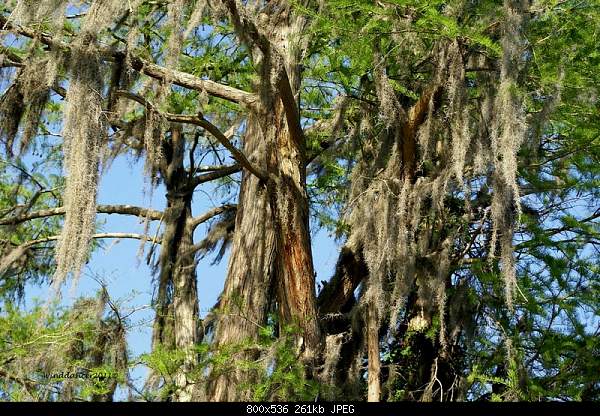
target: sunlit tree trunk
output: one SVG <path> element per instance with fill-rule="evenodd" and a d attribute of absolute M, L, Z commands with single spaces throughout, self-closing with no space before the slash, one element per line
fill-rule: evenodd
<path fill-rule="evenodd" d="M 316 296 L 310 239 L 305 167 L 305 143 L 297 118 L 296 125 L 290 125 L 290 112 L 298 112 L 301 48 L 300 41 L 304 21 L 287 14 L 269 34 L 270 46 L 255 47 L 254 58 L 260 69 L 260 79 L 256 86 L 259 100 L 250 116 L 245 137 L 244 151 L 258 167 L 267 172 L 268 180 L 263 181 L 244 171 L 237 212 L 236 229 L 225 287 L 220 304 L 221 315 L 217 323 L 215 342 L 218 347 L 248 339 L 256 339 L 259 327 L 265 325 L 268 311 L 273 305 L 269 303 L 274 293 L 281 325 L 295 325 L 299 331 L 296 341 L 298 355 L 312 365 L 317 357 L 321 340 L 316 310 Z M 214 369 L 215 379 L 209 389 L 208 399 L 220 401 L 248 398 L 247 394 L 235 388 L 252 380 L 252 374 L 238 370 L 221 375 Z M 253 352 L 240 353 L 239 358 L 247 359 L 253 356 Z M 237 10 L 230 4 L 230 12 L 235 21 Z"/>
<path fill-rule="evenodd" d="M 380 360 L 379 337 L 379 325 L 373 310 L 367 310 L 367 341 L 368 363 L 368 393 L 367 397 L 369 402 L 378 402 L 380 399 L 381 390 L 380 379 L 380 369 L 381 365 Z"/>
<path fill-rule="evenodd" d="M 267 190 L 264 184 L 254 175 L 244 172 L 237 206 L 236 225 L 225 285 L 220 301 L 215 337 L 215 347 L 234 345 L 246 339 L 256 339 L 260 328 L 266 323 L 275 273 L 276 251 L 276 234 Z M 249 381 L 253 380 L 253 372 L 236 368 L 224 375 L 219 375 L 219 369 L 213 369 L 212 376 L 216 377 L 209 390 L 209 400 L 226 401 L 248 398 L 239 390 L 239 384 L 242 380 Z M 250 115 L 245 136 L 244 151 L 251 161 L 260 166 L 266 166 L 266 144 L 260 133 L 256 118 Z M 236 353 L 235 359 L 251 359 L 256 356 L 255 350 Z"/>

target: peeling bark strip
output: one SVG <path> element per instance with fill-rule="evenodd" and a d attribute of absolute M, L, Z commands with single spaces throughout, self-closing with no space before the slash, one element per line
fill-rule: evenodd
<path fill-rule="evenodd" d="M 434 103 L 433 108 L 437 108 L 439 105 L 443 89 L 436 83 L 423 93 L 419 99 L 409 111 L 408 120 L 402 125 L 401 132 L 401 160 L 405 177 L 415 179 L 415 174 L 418 157 L 417 150 L 416 136 L 418 130 L 425 120 L 431 100 Z"/>
<path fill-rule="evenodd" d="M 374 311 L 373 310 L 372 305 L 368 305 L 367 316 L 367 335 L 368 369 L 368 402 L 378 402 L 380 399 L 381 390 L 380 383 L 380 360 L 379 337 L 379 325 Z"/>

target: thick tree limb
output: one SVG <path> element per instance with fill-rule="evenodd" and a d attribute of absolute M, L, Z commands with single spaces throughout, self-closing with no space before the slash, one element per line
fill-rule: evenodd
<path fill-rule="evenodd" d="M 340 256 L 337 263 L 335 273 L 330 282 L 326 283 L 323 289 L 319 294 L 317 299 L 317 303 L 320 315 L 333 314 L 341 312 L 345 312 L 345 305 L 352 299 L 354 292 L 360 283 L 368 274 L 368 269 L 361 255 L 347 246 L 343 246 L 341 250 Z"/>
<path fill-rule="evenodd" d="M 430 102 L 432 100 L 436 101 L 434 108 L 436 108 L 440 104 L 436 102 L 440 98 L 442 91 L 442 86 L 438 84 L 434 84 L 427 89 L 419 98 L 418 100 L 409 111 L 409 114 L 407 126 L 411 135 L 414 136 L 418 128 L 426 118 Z"/>
<path fill-rule="evenodd" d="M 192 218 L 191 223 L 192 227 L 196 227 L 201 224 L 218 215 L 226 211 L 233 210 L 237 209 L 237 205 L 233 204 L 227 204 L 210 210 L 202 215 Z"/>
<path fill-rule="evenodd" d="M 230 166 L 225 166 L 221 169 L 212 171 L 208 173 L 196 176 L 191 180 L 190 187 L 194 188 L 200 184 L 218 179 L 232 174 L 240 171 L 241 169 L 239 165 L 235 164 Z"/>
<path fill-rule="evenodd" d="M 197 121 L 196 124 L 202 127 L 210 133 L 228 150 L 239 165 L 253 174 L 260 179 L 266 182 L 268 179 L 268 174 L 261 169 L 253 165 L 240 150 L 238 150 L 220 130 L 215 126 L 203 117 L 203 116 L 200 112 L 197 117 L 191 117 Z M 178 116 L 181 117 L 190 117 L 188 116 Z"/>
<path fill-rule="evenodd" d="M 138 216 L 142 216 L 154 220 L 160 220 L 164 214 L 161 211 L 134 206 L 128 205 L 99 205 L 97 208 L 97 213 L 106 214 L 118 214 Z M 24 214 L 13 217 L 0 219 L 0 225 L 15 225 L 34 219 L 42 218 L 65 214 L 65 207 L 57 207 Z"/>
<path fill-rule="evenodd" d="M 240 104 L 252 105 L 257 98 L 254 94 L 209 80 L 204 80 L 187 73 L 162 67 L 153 63 L 137 58 L 131 59 L 132 67 L 142 73 L 158 80 L 165 81 L 190 89 L 200 91 L 205 91 L 210 95 Z"/>
<path fill-rule="evenodd" d="M 277 84 L 278 89 L 280 93 L 281 99 L 284 109 L 289 132 L 292 139 L 300 149 L 304 149 L 304 144 L 305 140 L 303 131 L 300 124 L 300 117 L 297 102 L 292 91 L 290 83 L 286 69 L 282 65 L 280 69 L 281 72 Z"/>
<path fill-rule="evenodd" d="M 370 304 L 367 313 L 367 343 L 368 365 L 368 385 L 367 400 L 370 402 L 379 402 L 381 393 L 380 374 L 381 367 L 379 341 L 379 325 L 376 318 L 374 310 L 374 305 Z"/>
<path fill-rule="evenodd" d="M 130 57 L 131 66 L 136 70 L 152 78 L 159 80 L 168 82 L 186 88 L 199 91 L 205 91 L 210 95 L 240 104 L 251 105 L 257 100 L 256 95 L 230 86 L 225 85 L 209 80 L 205 80 L 184 72 L 166 68 L 155 64 L 138 57 Z M 50 34 L 34 30 L 26 27 L 15 25 L 7 20 L 4 16 L 0 16 L 0 28 L 26 37 L 38 39 L 43 44 L 60 49 L 69 49 L 72 47 L 68 43 L 57 40 Z M 100 48 L 98 51 L 99 56 L 110 61 L 121 61 L 125 59 L 125 53 L 117 51 L 112 48 Z"/>
<path fill-rule="evenodd" d="M 167 120 L 172 122 L 196 125 L 205 129 L 223 145 L 231 154 L 238 164 L 265 182 L 268 178 L 268 174 L 252 164 L 240 150 L 236 148 L 224 134 L 214 125 L 204 118 L 201 112 L 197 116 L 161 113 Z M 155 109 L 155 106 L 140 96 L 123 90 L 119 90 L 114 93 L 136 101 L 147 108 Z"/>
<path fill-rule="evenodd" d="M 247 170 L 263 181 L 268 181 L 268 174 L 260 168 L 254 166 L 246 157 L 243 152 L 236 148 L 222 132 L 214 125 L 205 119 L 203 115 L 200 112 L 198 116 L 179 115 L 169 114 L 165 115 L 168 120 L 170 121 L 182 123 L 194 124 L 203 128 L 209 132 L 214 137 L 228 150 L 235 161 L 243 168 Z"/>
<path fill-rule="evenodd" d="M 201 127 L 208 131 L 215 138 L 228 150 L 235 161 L 243 168 L 247 170 L 263 181 L 268 181 L 268 174 L 261 169 L 253 165 L 240 150 L 236 148 L 222 132 L 214 125 L 204 118 L 203 114 L 199 113 L 198 116 L 167 114 L 164 115 L 169 121 L 182 123 L 193 124 Z"/>

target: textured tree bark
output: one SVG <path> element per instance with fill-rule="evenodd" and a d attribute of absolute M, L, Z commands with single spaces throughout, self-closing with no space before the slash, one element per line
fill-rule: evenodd
<path fill-rule="evenodd" d="M 180 350 L 185 351 L 185 357 L 183 365 L 176 379 L 177 390 L 176 401 L 189 401 L 192 397 L 192 390 L 193 384 L 188 383 L 188 374 L 195 366 L 197 362 L 193 348 L 199 340 L 198 327 L 199 311 L 196 276 L 195 270 L 196 266 L 194 257 L 193 244 L 193 231 L 190 200 L 184 200 L 184 208 L 181 212 L 180 219 L 182 229 L 175 256 L 175 262 L 172 280 L 174 288 L 173 302 L 175 346 Z"/>
<path fill-rule="evenodd" d="M 302 49 L 300 41 L 304 21 L 291 15 L 290 10 L 283 12 L 286 16 L 277 16 L 277 25 L 273 25 L 267 40 L 245 16 L 240 17 L 235 2 L 225 1 L 239 36 L 253 51 L 254 58 L 260 69 L 260 79 L 257 86 L 258 99 L 250 116 L 245 137 L 244 152 L 253 164 L 268 174 L 268 182 L 261 181 L 248 171 L 244 170 L 237 212 L 236 229 L 225 287 L 221 300 L 222 313 L 217 322 L 215 345 L 221 346 L 247 339 L 257 339 L 258 327 L 265 324 L 273 293 L 275 293 L 281 325 L 293 324 L 300 330 L 297 339 L 298 353 L 310 366 L 318 357 L 321 338 L 317 317 L 315 286 L 309 230 L 309 218 L 305 171 L 305 144 L 298 118 L 298 96 L 300 84 L 300 61 Z M 236 370 L 223 375 L 213 368 L 214 381 L 209 385 L 208 398 L 214 401 L 247 399 L 248 392 L 237 391 L 236 386 L 253 381 L 253 374 Z M 255 353 L 245 352 L 239 358 L 249 358 Z"/>
<path fill-rule="evenodd" d="M 281 325 L 297 325 L 299 332 L 298 345 L 303 358 L 312 364 L 317 357 L 320 340 L 320 332 L 317 319 L 314 274 L 308 226 L 308 203 L 305 188 L 304 164 L 301 151 L 304 143 L 294 143 L 286 127 L 281 101 L 275 97 L 274 111 L 251 116 L 244 146 L 245 153 L 262 169 L 263 165 L 274 180 L 266 184 L 248 172 L 244 172 L 238 205 L 235 234 L 226 282 L 221 301 L 221 315 L 217 322 L 215 341 L 216 346 L 222 346 L 248 339 L 256 339 L 259 327 L 265 324 L 273 293 L 276 294 Z M 219 376 L 209 389 L 210 400 L 223 401 L 247 399 L 247 393 L 236 391 L 235 386 L 253 381 L 253 374 L 238 369 Z M 257 353 L 247 352 L 238 354 L 238 359 L 249 359 Z"/>
<path fill-rule="evenodd" d="M 381 365 L 380 360 L 379 337 L 379 326 L 375 314 L 370 305 L 369 306 L 370 308 L 367 312 L 367 341 L 368 363 L 368 402 L 378 402 L 380 399 L 381 390 L 380 381 L 380 371 Z"/>
<path fill-rule="evenodd" d="M 199 341 L 198 326 L 198 303 L 194 253 L 192 249 L 194 224 L 191 208 L 192 192 L 188 189 L 187 176 L 183 165 L 184 139 L 179 126 L 173 125 L 171 131 L 171 140 L 165 147 L 166 164 L 161 171 L 167 191 L 167 206 L 164 215 L 165 230 L 162 237 L 161 251 L 159 259 L 159 285 L 156 300 L 156 317 L 154 322 L 152 348 L 162 347 L 168 350 L 176 348 L 185 352 L 184 363 L 175 376 L 176 391 L 172 399 L 179 401 L 187 401 L 191 400 L 192 386 L 186 377 L 197 361 L 191 348 Z M 157 376 L 150 374 L 147 384 L 155 387 L 158 381 Z"/>
<path fill-rule="evenodd" d="M 275 189 L 271 189 L 271 204 L 277 229 L 278 245 L 281 256 L 278 257 L 277 295 L 281 323 L 285 325 L 290 324 L 299 326 L 300 334 L 298 344 L 302 350 L 303 359 L 307 360 L 307 364 L 313 364 L 318 358 L 318 352 L 321 341 L 317 315 L 314 272 L 309 231 L 309 217 L 304 168 L 304 143 L 297 143 L 293 140 L 288 128 L 277 135 L 277 165 Z"/>
<path fill-rule="evenodd" d="M 267 190 L 264 184 L 255 176 L 244 170 L 238 203 L 235 231 L 224 290 L 221 296 L 214 340 L 216 348 L 238 343 L 246 339 L 256 339 L 261 326 L 266 323 L 275 273 L 276 253 L 276 234 Z M 248 399 L 248 396 L 239 390 L 240 383 L 244 381 L 251 382 L 256 374 L 252 372 L 235 368 L 225 374 L 219 374 L 219 369 L 213 369 L 212 375 L 214 379 L 209 387 L 208 398 L 215 401 L 231 401 Z M 262 136 L 255 116 L 250 115 L 244 143 L 244 152 L 255 165 L 265 166 L 267 162 L 266 143 Z M 247 352 L 236 354 L 235 359 L 251 359 L 257 352 Z"/>
<path fill-rule="evenodd" d="M 322 341 L 316 305 L 315 278 L 310 240 L 308 196 L 306 189 L 306 145 L 304 136 L 300 126 L 299 107 L 299 98 L 301 82 L 301 58 L 307 44 L 303 34 L 307 19 L 300 16 L 294 16 L 289 9 L 283 23 L 280 24 L 279 31 L 273 38 L 280 57 L 275 59 L 270 66 L 282 65 L 276 87 L 277 92 L 271 101 L 264 101 L 266 109 L 271 103 L 277 127 L 275 134 L 274 172 L 271 176 L 276 178 L 275 189 L 271 189 L 271 204 L 278 232 L 278 250 L 282 255 L 278 257 L 277 299 L 278 303 L 281 323 L 285 325 L 297 325 L 300 331 L 297 344 L 300 348 L 301 357 L 307 365 L 309 376 L 314 376 L 314 367 L 320 360 Z M 277 63 L 280 58 L 283 62 Z"/>

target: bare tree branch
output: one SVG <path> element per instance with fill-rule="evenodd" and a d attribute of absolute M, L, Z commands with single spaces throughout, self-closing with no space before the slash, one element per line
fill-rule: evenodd
<path fill-rule="evenodd" d="M 52 236 L 35 239 L 19 245 L 14 246 L 10 251 L 6 252 L 0 262 L 0 275 L 6 272 L 11 266 L 15 262 L 23 256 L 30 249 L 36 245 L 58 240 L 61 236 L 56 235 Z M 161 239 L 154 237 L 150 237 L 144 234 L 130 233 L 121 233 L 115 232 L 113 233 L 99 233 L 92 235 L 92 238 L 97 239 L 103 239 L 107 238 L 114 239 L 134 239 L 146 241 L 149 241 L 155 244 L 161 244 Z"/>
<path fill-rule="evenodd" d="M 137 58 L 131 60 L 133 68 L 153 78 L 170 82 L 179 86 L 198 91 L 205 91 L 212 96 L 224 99 L 232 102 L 249 105 L 252 105 L 257 99 L 256 95 L 245 91 L 209 80 L 204 80 L 187 73 L 162 67 L 153 63 Z"/>
<path fill-rule="evenodd" d="M 98 213 L 107 214 L 118 214 L 138 216 L 142 216 L 154 220 L 159 220 L 163 217 L 163 212 L 151 209 L 128 205 L 100 205 L 96 208 Z M 57 207 L 33 212 L 7 218 L 0 219 L 0 225 L 16 225 L 30 220 L 65 214 L 65 207 Z"/>
<path fill-rule="evenodd" d="M 233 210 L 237 209 L 237 205 L 231 204 L 227 204 L 210 210 L 202 215 L 195 217 L 191 219 L 191 223 L 194 228 L 203 223 L 216 216 L 226 211 Z"/>
<path fill-rule="evenodd" d="M 210 172 L 222 170 L 233 167 L 230 165 L 224 165 L 226 166 L 220 165 L 202 165 L 195 168 L 196 173 L 197 172 Z"/>
<path fill-rule="evenodd" d="M 239 165 L 235 164 L 236 165 L 224 166 L 218 170 L 214 170 L 208 173 L 194 177 L 191 182 L 190 187 L 194 188 L 200 184 L 218 179 L 240 171 L 241 169 Z"/>
<path fill-rule="evenodd" d="M 202 127 L 214 136 L 231 154 L 234 159 L 241 166 L 265 182 L 268 180 L 268 174 L 260 168 L 254 166 L 241 151 L 237 149 L 219 129 L 207 120 L 204 117 L 200 112 L 197 117 L 183 116 L 177 116 L 180 117 L 188 117 L 193 120 L 187 121 L 188 122 L 194 123 L 193 119 L 196 120 L 195 124 L 196 124 Z M 181 122 L 186 122 L 181 119 Z"/>
<path fill-rule="evenodd" d="M 161 244 L 161 239 L 155 237 L 151 237 L 147 235 L 134 233 L 129 233 L 112 232 L 108 233 L 98 233 L 93 235 L 92 238 L 97 239 L 135 239 L 140 240 L 149 241 L 156 244 Z M 55 236 L 51 236 L 29 241 L 25 243 L 18 247 L 28 248 L 35 245 L 47 242 L 54 241 L 58 240 L 60 236 L 56 235 Z"/>
<path fill-rule="evenodd" d="M 167 120 L 172 122 L 196 125 L 205 129 L 223 145 L 231 154 L 238 164 L 259 178 L 265 181 L 268 179 L 268 174 L 252 164 L 241 151 L 237 149 L 223 133 L 214 125 L 204 118 L 201 112 L 197 116 L 185 115 L 181 115 L 169 113 L 161 113 Z M 122 90 L 115 91 L 115 93 L 137 102 L 149 109 L 156 109 L 154 105 L 139 95 Z"/>

